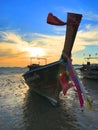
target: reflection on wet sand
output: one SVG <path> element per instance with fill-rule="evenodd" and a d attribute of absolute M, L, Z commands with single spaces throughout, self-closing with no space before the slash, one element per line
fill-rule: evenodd
<path fill-rule="evenodd" d="M 86 90 L 86 94 L 91 97 L 91 100 L 93 98 L 93 111 L 85 110 L 82 113 L 79 105 L 79 101 L 77 96 L 77 92 L 74 91 L 73 88 L 69 89 L 66 95 L 64 97 L 61 92 L 59 104 L 57 107 L 53 107 L 47 99 L 40 96 L 30 91 L 28 86 L 26 86 L 22 79 L 21 74 L 13 74 L 7 75 L 9 74 L 5 75 L 0 75 L 0 130 L 51 130 L 90 130 L 95 129 L 93 130 L 98 130 L 98 97 L 98 81 L 85 79 L 80 78 L 84 85 Z"/>
<path fill-rule="evenodd" d="M 70 104 L 72 104 L 72 101 L 69 102 L 69 95 L 67 99 L 69 106 L 66 106 L 65 100 L 63 100 L 64 96 L 60 101 L 60 102 L 59 106 L 55 107 L 53 107 L 47 99 L 38 95 L 34 93 L 29 90 L 28 86 L 26 86 L 21 77 L 21 75 L 15 74 L 11 75 L 4 75 L 0 76 L 0 119 L 0 130 L 14 130 L 18 129 L 23 130 L 71 130 L 76 130 L 77 126 L 76 120 L 73 114 Z"/>
<path fill-rule="evenodd" d="M 65 104 L 63 104 L 62 100 L 60 104 L 60 105 L 56 107 L 53 107 L 45 98 L 38 95 L 28 90 L 28 92 L 23 109 L 24 113 L 24 118 L 26 130 L 34 130 L 32 129 L 37 130 L 77 130 L 76 126 L 77 126 L 75 117 L 72 114 L 71 110 L 66 110 L 66 108 Z"/>

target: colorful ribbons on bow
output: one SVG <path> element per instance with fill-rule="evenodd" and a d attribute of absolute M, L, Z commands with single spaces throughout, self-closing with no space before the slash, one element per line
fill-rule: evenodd
<path fill-rule="evenodd" d="M 69 73 L 71 79 L 74 83 L 74 85 L 73 84 L 68 82 L 65 75 L 63 74 L 65 73 L 61 73 L 60 76 L 60 82 L 62 86 L 64 95 L 66 94 L 67 90 L 73 86 L 74 86 L 76 87 L 79 99 L 80 105 L 83 109 L 84 105 L 85 102 L 84 101 L 85 98 L 88 109 L 90 109 L 91 111 L 92 107 L 92 103 L 90 99 L 86 96 L 83 86 L 80 82 L 80 81 L 75 72 L 72 66 L 71 60 L 64 52 L 63 55 L 63 59 L 65 57 L 66 60 L 67 58 L 67 69 L 69 70 L 67 70 Z M 85 97 L 83 98 L 83 96 Z"/>
<path fill-rule="evenodd" d="M 62 86 L 63 94 L 65 95 L 68 89 L 72 87 L 73 87 L 73 86 L 72 82 L 69 82 L 66 77 L 66 74 L 62 73 L 60 75 L 60 82 Z M 66 73 L 66 72 L 65 71 L 65 73 Z"/>

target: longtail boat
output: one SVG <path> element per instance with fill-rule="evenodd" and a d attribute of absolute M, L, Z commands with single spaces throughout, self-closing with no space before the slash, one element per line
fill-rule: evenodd
<path fill-rule="evenodd" d="M 62 90 L 63 89 L 62 85 L 64 80 L 68 81 L 69 80 L 68 76 L 66 72 L 67 68 L 66 67 L 67 61 L 67 57 L 71 58 L 71 53 L 78 28 L 81 21 L 82 15 L 80 14 L 71 13 L 67 13 L 67 22 L 64 22 L 62 21 L 51 13 L 49 13 L 47 19 L 47 23 L 54 25 L 59 25 L 61 26 L 66 25 L 66 33 L 64 45 L 60 59 L 58 61 L 44 65 L 33 64 L 28 66 L 29 68 L 29 70 L 25 73 L 23 75 L 24 78 L 26 83 L 29 87 L 30 89 L 39 94 L 42 96 L 46 97 L 52 104 L 56 105 L 58 102 L 59 98 L 59 94 Z M 65 78 L 65 79 L 63 78 L 61 74 L 64 74 Z M 61 78 L 61 82 L 60 80 Z"/>
<path fill-rule="evenodd" d="M 91 63 L 90 60 L 98 60 L 98 57 L 94 57 L 88 56 L 90 57 L 86 57 L 83 59 L 87 59 L 87 63 L 82 65 L 82 67 L 80 68 L 83 78 L 94 79 L 98 80 L 98 63 Z"/>

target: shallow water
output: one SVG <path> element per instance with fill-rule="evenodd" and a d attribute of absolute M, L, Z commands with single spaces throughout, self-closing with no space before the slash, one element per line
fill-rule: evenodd
<path fill-rule="evenodd" d="M 9 73 L 11 72 L 1 74 L 0 77 L 0 130 L 93 130 L 98 130 L 98 81 L 84 79 L 80 76 L 81 81 L 85 86 L 86 93 L 93 101 L 93 110 L 91 111 L 85 109 L 82 113 L 79 103 L 76 91 L 72 88 L 68 91 L 66 96 L 63 96 L 62 92 L 61 94 L 60 92 L 60 99 L 59 104 L 57 107 L 53 107 L 48 101 L 48 100 L 30 91 L 28 87 L 24 82 L 22 78 L 22 73 L 17 72 L 15 73 Z"/>

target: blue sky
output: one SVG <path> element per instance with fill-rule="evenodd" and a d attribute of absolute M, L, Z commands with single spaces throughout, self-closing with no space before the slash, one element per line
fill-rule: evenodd
<path fill-rule="evenodd" d="M 1 60 L 0 66 L 26 66 L 27 63 L 28 65 L 29 60 L 28 60 L 30 56 L 34 56 L 35 51 L 37 52 L 36 55 L 47 57 L 49 62 L 58 59 L 61 53 L 63 46 L 64 39 L 66 27 L 65 26 L 61 27 L 53 26 L 47 24 L 46 21 L 47 16 L 49 12 L 51 12 L 56 16 L 63 20 L 64 21 L 66 21 L 66 18 L 67 12 L 79 13 L 83 15 L 83 17 L 78 31 L 73 50 L 73 63 L 78 63 L 82 64 L 84 62 L 83 59 L 83 55 L 84 53 L 87 57 L 90 53 L 93 57 L 98 51 L 98 1 L 82 0 L 73 0 L 75 1 L 69 0 L 68 1 L 62 0 L 41 0 L 37 1 L 29 0 L 1 0 L 0 3 L 0 62 Z M 16 58 L 17 64 L 11 61 L 15 60 Z"/>

